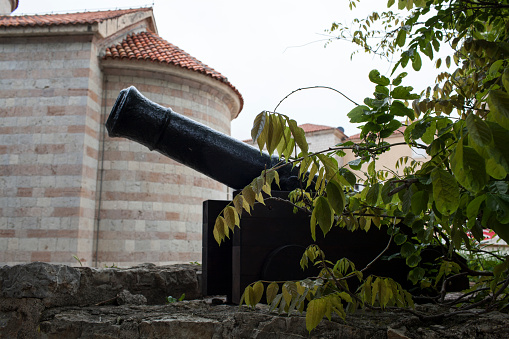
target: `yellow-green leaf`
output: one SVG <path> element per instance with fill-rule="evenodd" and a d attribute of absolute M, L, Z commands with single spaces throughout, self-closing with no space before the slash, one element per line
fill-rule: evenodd
<path fill-rule="evenodd" d="M 450 174 L 444 170 L 439 168 L 435 168 L 431 173 L 431 176 L 433 188 L 433 196 L 436 206 L 440 213 L 446 215 L 450 215 L 456 211 L 459 206 L 459 202 L 460 194 L 458 185 L 454 177 Z"/>
<path fill-rule="evenodd" d="M 316 328 L 323 318 L 326 312 L 326 304 L 325 300 L 321 299 L 314 299 L 309 302 L 306 312 L 306 327 L 309 332 Z"/>
<path fill-rule="evenodd" d="M 263 283 L 260 280 L 253 285 L 253 301 L 252 301 L 254 305 L 258 304 L 261 300 L 263 295 L 264 289 Z"/>
<path fill-rule="evenodd" d="M 230 206 L 227 206 L 224 211 L 224 216 L 226 224 L 229 228 L 229 229 L 233 230 L 235 226 L 239 226 L 240 224 L 240 220 L 238 215 L 234 207 Z"/>
<path fill-rule="evenodd" d="M 254 206 L 256 195 L 251 186 L 251 185 L 247 186 L 242 190 L 242 195 L 244 199 L 244 201 L 248 203 L 251 208 L 255 207 Z"/>
<path fill-rule="evenodd" d="M 257 141 L 258 138 L 261 134 L 265 126 L 265 123 L 267 119 L 267 115 L 266 111 L 262 111 L 264 112 L 259 113 L 255 118 L 251 132 L 251 136 L 253 141 Z"/>
<path fill-rule="evenodd" d="M 332 207 L 338 216 L 342 214 L 345 206 L 346 200 L 344 192 L 342 188 L 339 184 L 334 181 L 329 181 L 326 190 L 329 203 Z"/>
<path fill-rule="evenodd" d="M 239 218 L 242 214 L 243 209 L 244 205 L 243 198 L 241 194 L 237 194 L 234 198 L 233 200 L 233 204 L 236 211 L 239 216 Z M 249 209 L 249 205 L 247 205 L 248 207 Z"/>
<path fill-rule="evenodd" d="M 268 285 L 266 292 L 267 304 L 271 304 L 272 302 L 275 298 L 279 290 L 279 286 L 277 283 L 273 282 Z"/>
<path fill-rule="evenodd" d="M 334 214 L 333 214 L 329 203 L 327 199 L 323 196 L 319 196 L 315 202 L 315 206 L 312 213 L 315 217 L 318 224 L 322 230 L 323 234 L 325 235 L 328 233 L 332 226 L 334 218 Z"/>
<path fill-rule="evenodd" d="M 214 239 L 215 237 L 216 242 L 220 244 L 223 239 L 224 239 L 225 235 L 225 221 L 223 217 L 219 216 L 216 219 L 213 231 Z"/>
<path fill-rule="evenodd" d="M 490 113 L 495 119 L 497 123 L 505 129 L 509 129 L 509 94 L 505 92 L 498 90 L 494 90 L 489 93 L 487 101 L 490 109 Z"/>
<path fill-rule="evenodd" d="M 302 152 L 306 154 L 308 153 L 308 144 L 306 140 L 304 131 L 302 128 L 298 127 L 296 121 L 294 120 L 289 120 L 288 123 L 293 136 L 297 144 Z"/>

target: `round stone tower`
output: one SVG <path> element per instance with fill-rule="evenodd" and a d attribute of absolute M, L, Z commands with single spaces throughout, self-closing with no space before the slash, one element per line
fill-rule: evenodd
<path fill-rule="evenodd" d="M 17 0 L 0 0 L 0 15 L 10 15 L 18 6 L 19 1 Z"/>

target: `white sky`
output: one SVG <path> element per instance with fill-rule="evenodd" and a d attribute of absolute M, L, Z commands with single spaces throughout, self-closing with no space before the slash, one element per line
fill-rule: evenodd
<path fill-rule="evenodd" d="M 336 41 L 324 48 L 323 32 L 334 21 L 350 24 L 353 18 L 365 16 L 375 10 L 380 11 L 385 9 L 386 0 L 363 0 L 356 10 L 350 12 L 347 0 L 260 0 L 254 1 L 222 0 L 123 0 L 20 0 L 19 6 L 14 15 L 27 14 L 58 13 L 140 7 L 148 5 L 153 7 L 159 35 L 221 73 L 240 91 L 244 99 L 244 109 L 232 123 L 232 136 L 241 139 L 248 139 L 254 117 L 263 110 L 273 110 L 280 100 L 297 88 L 320 85 L 332 87 L 344 93 L 358 103 L 372 94 L 374 87 L 368 80 L 368 72 L 376 67 L 383 74 L 389 75 L 389 65 L 375 57 L 360 53 L 350 60 L 350 54 L 356 48 L 346 41 Z M 333 90 L 314 89 L 295 93 L 278 108 L 278 112 L 289 115 L 300 124 L 311 123 L 345 128 L 345 133 L 350 136 L 359 132 L 355 125 L 349 124 L 346 114 L 355 106 Z M 428 83 L 434 78 L 427 72 L 421 70 L 413 79 L 428 77 Z M 402 85 L 410 85 L 411 81 L 404 81 Z"/>

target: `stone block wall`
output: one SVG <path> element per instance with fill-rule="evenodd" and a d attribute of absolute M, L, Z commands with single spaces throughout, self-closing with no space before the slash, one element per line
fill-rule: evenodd
<path fill-rule="evenodd" d="M 71 262 L 74 254 L 87 261 L 91 261 L 94 218 L 94 207 L 97 165 L 98 133 L 100 106 L 100 93 L 90 86 L 91 61 L 95 58 L 90 36 L 57 36 L 53 37 L 0 37 L 0 67 L 2 71 L 0 79 L 0 262 L 13 263 L 36 261 Z"/>
<path fill-rule="evenodd" d="M 241 99 L 231 86 L 203 74 L 176 66 L 140 60 L 105 60 L 100 56 L 106 46 L 124 37 L 128 30 L 106 38 L 93 32 L 72 35 L 50 34 L 41 27 L 27 29 L 24 34 L 0 35 L 0 263 L 9 265 L 37 261 L 65 264 L 76 264 L 75 256 L 86 266 L 130 266 L 145 262 L 164 264 L 201 261 L 202 202 L 207 199 L 227 199 L 227 190 L 225 186 L 136 143 L 122 138 L 109 139 L 104 124 L 121 89 L 134 85 L 148 98 L 221 132 L 230 134 L 230 122 L 240 111 Z"/>
<path fill-rule="evenodd" d="M 130 140 L 105 136 L 102 186 L 100 196 L 100 213 L 98 223 L 99 230 L 97 248 L 99 266 L 113 263 L 123 266 L 128 266 L 141 262 L 151 262 L 162 264 L 197 261 L 201 261 L 202 205 L 203 201 L 209 199 L 226 199 L 226 187 L 221 184 L 158 153 Z M 225 101 L 221 100 L 218 87 L 191 80 L 175 68 L 169 72 L 159 69 L 150 68 L 144 69 L 137 68 L 129 69 L 129 65 L 111 62 L 104 65 L 106 102 L 106 107 L 112 107 L 120 91 L 125 88 L 133 85 L 145 96 L 154 101 L 224 133 L 229 133 L 231 112 Z"/>

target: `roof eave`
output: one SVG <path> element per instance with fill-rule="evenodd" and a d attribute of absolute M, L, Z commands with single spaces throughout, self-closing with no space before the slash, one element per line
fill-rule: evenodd
<path fill-rule="evenodd" d="M 19 26 L 9 27 L 0 27 L 0 37 L 6 37 L 4 36 L 12 37 L 31 36 L 54 35 L 72 35 L 95 34 L 98 32 L 98 26 L 95 22 L 94 24 L 50 25 Z"/>

